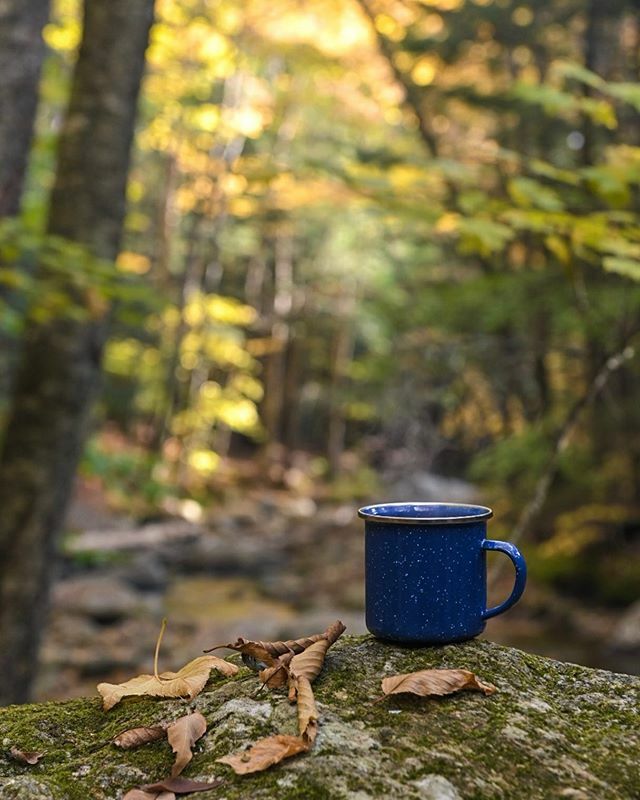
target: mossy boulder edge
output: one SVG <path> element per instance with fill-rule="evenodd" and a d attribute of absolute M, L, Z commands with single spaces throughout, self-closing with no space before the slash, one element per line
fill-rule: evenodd
<path fill-rule="evenodd" d="M 322 718 L 314 750 L 262 773 L 240 778 L 215 759 L 275 732 L 295 733 L 296 715 L 283 693 L 259 692 L 256 675 L 245 669 L 229 680 L 215 675 L 195 702 L 130 698 L 106 714 L 98 697 L 0 708 L 0 799 L 8 800 L 117 800 L 130 788 L 168 776 L 173 758 L 169 745 L 163 741 L 125 752 L 109 743 L 114 735 L 130 727 L 178 718 L 193 706 L 206 716 L 209 731 L 196 746 L 185 776 L 201 780 L 223 775 L 227 782 L 218 789 L 192 796 L 205 800 L 350 798 L 361 800 L 395 797 L 428 800 L 569 798 L 573 800 L 632 800 L 640 797 L 640 678 L 562 663 L 481 640 L 436 648 L 402 648 L 367 637 L 345 637 L 332 648 L 314 688 Z M 384 675 L 436 667 L 467 668 L 499 689 L 489 697 L 471 691 L 440 699 L 393 697 L 375 705 Z M 10 746 L 47 753 L 36 766 L 22 766 L 8 757 Z"/>

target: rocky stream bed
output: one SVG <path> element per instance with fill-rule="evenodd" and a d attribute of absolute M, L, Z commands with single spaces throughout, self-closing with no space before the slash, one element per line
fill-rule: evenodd
<path fill-rule="evenodd" d="M 364 634 L 363 537 L 355 503 L 318 505 L 310 498 L 290 497 L 282 493 L 263 493 L 227 504 L 198 525 L 176 517 L 139 523 L 75 505 L 70 522 L 73 532 L 64 542 L 64 556 L 53 594 L 53 603 L 35 699 L 60 699 L 92 693 L 98 681 L 120 681 L 151 667 L 153 649 L 162 618 L 170 620 L 162 650 L 162 666 L 175 669 L 209 646 L 241 635 L 262 639 L 289 638 L 323 630 L 332 619 L 343 619 L 350 634 Z M 619 621 L 614 614 L 589 610 L 552 596 L 531 582 L 521 603 L 510 613 L 488 623 L 488 638 L 565 660 L 627 672 L 640 672 L 640 611 Z M 495 592 L 507 596 L 511 576 Z"/>

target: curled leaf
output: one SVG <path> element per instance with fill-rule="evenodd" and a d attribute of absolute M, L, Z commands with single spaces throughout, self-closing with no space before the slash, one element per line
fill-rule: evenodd
<path fill-rule="evenodd" d="M 463 669 L 432 669 L 386 677 L 382 681 L 382 690 L 385 696 L 396 694 L 408 693 L 424 697 L 431 696 L 441 696 L 451 694 L 461 690 L 468 689 L 481 691 L 486 695 L 491 694 L 497 690 L 493 685 L 482 681 L 471 671 Z"/>
<path fill-rule="evenodd" d="M 9 754 L 12 759 L 26 765 L 36 765 L 44 755 L 44 753 L 33 751 L 25 751 L 12 745 L 10 749 Z"/>
<path fill-rule="evenodd" d="M 176 757 L 170 777 L 174 778 L 182 772 L 192 758 L 192 748 L 196 741 L 203 736 L 207 728 L 206 718 L 199 712 L 194 712 L 178 719 L 167 728 L 167 738 Z"/>
<path fill-rule="evenodd" d="M 160 723 L 159 725 L 139 727 L 126 730 L 114 737 L 112 741 L 115 745 L 123 749 L 132 749 L 161 739 L 166 736 L 167 723 Z"/>
<path fill-rule="evenodd" d="M 321 670 L 327 650 L 342 634 L 346 629 L 342 622 L 338 620 L 331 625 L 322 635 L 322 637 L 297 654 L 291 651 L 278 657 L 273 664 L 260 672 L 260 680 L 269 688 L 280 688 L 286 684 L 290 675 L 304 675 L 312 682 Z M 293 699 L 294 691 L 289 695 Z"/>
<path fill-rule="evenodd" d="M 203 689 L 209 677 L 211 670 L 215 669 L 227 676 L 233 675 L 238 671 L 238 667 L 215 656 L 200 656 L 187 664 L 177 672 L 165 672 L 159 675 L 141 675 L 121 684 L 100 683 L 97 688 L 103 699 L 103 710 L 108 710 L 116 705 L 123 697 L 130 696 L 176 697 L 195 698 Z"/>
<path fill-rule="evenodd" d="M 289 665 L 294 655 L 293 651 L 278 658 L 272 666 L 267 667 L 259 672 L 260 679 L 264 685 L 271 689 L 279 688 L 283 686 L 288 682 L 289 676 Z"/>
<path fill-rule="evenodd" d="M 289 698 L 291 702 L 295 699 L 296 687 L 296 678 L 302 676 L 313 682 L 322 670 L 327 650 L 344 632 L 345 627 L 340 621 L 336 621 L 325 633 L 325 637 L 312 645 L 304 651 L 292 658 L 288 668 L 290 677 L 289 690 Z"/>
<path fill-rule="evenodd" d="M 179 776 L 181 777 L 172 777 L 159 782 L 142 786 L 141 790 L 147 792 L 171 792 L 178 795 L 202 792 L 217 788 L 224 783 L 223 779 L 219 778 L 206 782 L 192 780 Z"/>
<path fill-rule="evenodd" d="M 295 677 L 304 677 L 311 682 L 319 675 L 322 669 L 327 651 L 330 646 L 330 641 L 326 639 L 322 639 L 315 643 L 302 653 L 292 658 L 289 667 L 290 674 Z"/>
<path fill-rule="evenodd" d="M 297 702 L 298 724 L 299 733 L 310 745 L 315 739 L 317 731 L 317 722 L 319 717 L 311 685 L 308 679 L 303 676 L 299 676 L 296 680 Z"/>
<path fill-rule="evenodd" d="M 310 746 L 302 737 L 279 734 L 258 741 L 250 749 L 218 758 L 217 762 L 229 765 L 238 774 L 247 774 L 262 771 L 288 758 L 308 750 Z"/>
<path fill-rule="evenodd" d="M 240 652 L 245 663 L 254 670 L 259 671 L 274 665 L 279 657 L 291 654 L 295 655 L 301 653 L 316 642 L 322 639 L 327 639 L 330 644 L 334 643 L 344 631 L 346 627 L 339 621 L 335 621 L 323 633 L 292 640 L 269 642 L 248 640 L 240 637 L 235 642 L 215 646 L 204 652 L 209 652 L 222 648 L 228 648 Z"/>
<path fill-rule="evenodd" d="M 347 627 L 339 620 L 337 620 L 331 624 L 323 634 L 323 638 L 327 639 L 329 643 L 329 646 L 332 646 L 337 640 L 345 631 Z"/>

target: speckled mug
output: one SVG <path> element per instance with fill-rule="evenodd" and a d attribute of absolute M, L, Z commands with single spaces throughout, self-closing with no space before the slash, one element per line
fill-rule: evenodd
<path fill-rule="evenodd" d="M 421 644 L 451 643 L 475 637 L 484 630 L 486 620 L 504 612 L 516 603 L 524 591 L 526 580 L 526 563 L 513 543 L 486 539 L 487 520 L 494 514 L 491 509 L 481 506 L 451 503 L 386 503 L 362 507 L 357 514 L 365 520 L 366 615 L 367 629 L 377 637 L 398 642 Z M 486 550 L 503 551 L 515 565 L 515 586 L 507 600 L 492 608 L 486 608 Z"/>

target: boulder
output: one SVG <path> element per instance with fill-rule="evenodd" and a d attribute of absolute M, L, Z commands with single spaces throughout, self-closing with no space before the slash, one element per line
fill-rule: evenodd
<path fill-rule="evenodd" d="M 640 790 L 639 678 L 562 663 L 484 641 L 433 648 L 403 648 L 366 637 L 344 637 L 328 653 L 324 668 L 314 685 L 321 721 L 314 749 L 257 775 L 239 776 L 215 760 L 274 732 L 295 733 L 296 715 L 282 692 L 257 692 L 257 677 L 245 667 L 231 680 L 215 675 L 194 702 L 129 698 L 105 714 L 98 697 L 0 709 L 0 798 L 27 800 L 117 800 L 129 788 L 168 776 L 174 758 L 165 740 L 127 752 L 110 744 L 112 737 L 127 728 L 176 718 L 194 706 L 206 716 L 209 731 L 194 748 L 194 757 L 183 774 L 194 779 L 226 778 L 223 787 L 193 796 L 205 800 L 285 800 L 406 798 L 410 800 L 517 799 L 632 800 Z M 434 667 L 468 668 L 498 688 L 494 695 L 466 692 L 432 700 L 399 695 L 377 703 L 382 676 Z M 6 755 L 11 747 L 46 752 L 41 762 L 31 767 L 14 762 Z"/>

